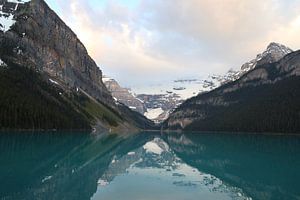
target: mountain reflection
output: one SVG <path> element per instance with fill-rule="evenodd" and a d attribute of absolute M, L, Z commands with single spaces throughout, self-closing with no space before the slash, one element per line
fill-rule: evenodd
<path fill-rule="evenodd" d="M 1 183 L 0 192 L 0 199 L 93 199 L 97 200 L 104 199 L 165 199 L 232 199 L 300 199 L 300 189 L 297 183 L 300 178 L 299 168 L 300 164 L 300 138 L 292 136 L 234 135 L 204 134 L 178 134 L 142 133 L 125 137 L 114 135 L 95 136 L 84 133 L 70 134 L 66 133 L 40 134 L 9 133 L 0 135 L 0 179 Z"/>
<path fill-rule="evenodd" d="M 85 133 L 70 134 L 66 133 L 57 133 L 53 134 L 37 133 L 32 134 L 18 133 L 0 134 L 0 179 L 1 183 L 0 192 L 0 199 L 81 199 L 79 200 L 89 199 L 96 192 L 98 179 L 108 167 L 112 159 L 115 154 L 121 154 L 125 151 L 130 150 L 130 146 L 133 148 L 141 143 L 144 143 L 147 137 L 137 135 L 126 139 L 122 137 L 114 135 L 101 137 L 91 136 Z"/>
<path fill-rule="evenodd" d="M 300 138 L 295 136 L 241 135 L 223 134 L 169 134 L 164 137 L 167 142 L 174 151 L 183 161 L 192 166 L 207 173 L 215 175 L 223 181 L 240 188 L 248 195 L 255 199 L 300 199 L 300 187 L 298 183 L 300 176 L 299 168 L 300 164 Z"/>
<path fill-rule="evenodd" d="M 125 155 L 119 157 L 115 157 L 104 174 L 98 181 L 99 185 L 96 193 L 92 199 L 97 200 L 104 200 L 122 199 L 126 200 L 137 199 L 163 199 L 167 200 L 182 199 L 192 200 L 201 198 L 206 199 L 245 199 L 252 199 L 244 195 L 242 190 L 224 183 L 223 181 L 212 175 L 204 173 L 188 165 L 181 160 L 161 137 L 156 136 L 155 138 L 147 142 L 142 146 L 129 152 Z"/>

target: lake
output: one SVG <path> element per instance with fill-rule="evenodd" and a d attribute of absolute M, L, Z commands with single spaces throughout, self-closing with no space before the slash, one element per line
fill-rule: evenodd
<path fill-rule="evenodd" d="M 221 200 L 234 199 L 238 200 L 265 199 L 300 199 L 300 137 L 294 136 L 271 135 L 192 133 L 171 133 L 167 134 L 144 132 L 130 136 L 108 135 L 92 135 L 85 133 L 4 133 L 0 134 L 0 200 L 7 200 L 63 199 L 78 200 L 90 199 L 95 200 L 181 200 L 216 199 Z"/>

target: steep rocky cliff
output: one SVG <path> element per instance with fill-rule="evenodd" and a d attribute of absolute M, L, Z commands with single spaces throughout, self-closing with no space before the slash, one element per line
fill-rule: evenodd
<path fill-rule="evenodd" d="M 80 115 L 91 120 L 92 115 L 93 126 L 109 129 L 111 125 L 116 126 L 122 126 L 129 129 L 136 127 L 142 128 L 151 126 L 151 122 L 137 113 L 128 111 L 123 104 L 116 104 L 110 93 L 102 82 L 102 73 L 94 61 L 88 54 L 87 50 L 74 33 L 48 6 L 43 0 L 0 0 L 0 61 L 10 68 L 22 69 L 19 67 L 24 67 L 36 73 L 40 74 L 44 81 L 50 85 L 54 85 L 58 93 L 68 99 L 68 101 L 75 104 L 69 108 L 74 110 Z M 61 100 L 54 101 L 50 94 L 44 97 L 53 103 Z M 81 96 L 80 101 L 72 102 L 77 95 Z M 45 95 L 42 88 L 35 88 L 43 95 Z M 88 115 L 82 111 L 88 111 Z M 75 108 L 79 106 L 82 110 Z M 39 102 L 39 100 L 35 98 L 35 101 Z M 9 106 L 4 103 L 4 107 Z M 4 75 L 8 73 L 3 71 Z M 38 117 L 35 123 L 38 123 Z M 12 123 L 9 121 L 10 127 Z"/>
<path fill-rule="evenodd" d="M 165 128 L 176 129 L 206 131 L 219 131 L 264 132 L 287 132 L 300 133 L 300 50 L 287 55 L 277 62 L 258 65 L 237 80 L 224 85 L 210 92 L 198 95 L 198 96 L 188 100 L 175 110 L 168 119 L 164 123 Z"/>
<path fill-rule="evenodd" d="M 43 0 L 33 0 L 26 3 L 14 3 L 18 1 L 12 1 L 2 0 L 1 4 L 3 13 L 9 13 L 15 21 L 11 26 L 9 30 L 0 33 L 0 38 L 1 56 L 3 60 L 8 60 L 17 64 L 34 68 L 39 71 L 47 72 L 48 75 L 62 81 L 71 87 L 79 87 L 95 98 L 106 103 L 111 103 L 111 96 L 102 82 L 102 73 L 93 60 L 88 54 L 86 49 L 74 33 L 48 6 Z"/>

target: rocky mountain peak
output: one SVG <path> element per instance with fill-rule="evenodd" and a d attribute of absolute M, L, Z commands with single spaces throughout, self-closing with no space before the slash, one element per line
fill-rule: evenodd
<path fill-rule="evenodd" d="M 257 64 L 261 64 L 276 62 L 282 58 L 286 55 L 292 52 L 293 52 L 293 50 L 289 48 L 284 45 L 277 43 L 273 42 L 269 44 L 267 48 L 262 54 L 258 55 L 258 59 L 262 60 L 266 60 L 263 62 L 265 63 L 261 62 Z"/>
<path fill-rule="evenodd" d="M 263 64 L 276 62 L 282 58 L 286 55 L 294 51 L 284 45 L 278 43 L 272 42 L 267 46 L 267 48 L 263 53 L 259 54 L 258 54 L 256 58 L 242 65 L 241 70 L 242 74 L 254 68 L 259 65 L 263 65 Z"/>
<path fill-rule="evenodd" d="M 286 46 L 279 43 L 273 42 L 271 42 L 268 46 L 266 51 L 270 53 L 276 52 L 277 53 L 281 53 L 286 55 L 287 54 L 293 52 L 293 50 L 288 47 L 286 47 Z"/>
<path fill-rule="evenodd" d="M 120 102 L 127 106 L 131 109 L 140 113 L 143 114 L 146 112 L 146 109 L 143 103 L 144 102 L 137 98 L 136 98 L 134 94 L 132 93 L 130 89 L 121 87 L 117 81 L 116 80 L 106 76 L 103 76 L 102 80 L 106 87 L 111 93 L 115 100 L 115 101 Z"/>
<path fill-rule="evenodd" d="M 284 45 L 274 42 L 272 42 L 267 46 L 266 50 L 259 54 L 253 59 L 243 64 L 239 70 L 236 70 L 230 69 L 226 74 L 222 75 L 215 74 L 206 78 L 206 79 L 201 81 L 200 84 L 201 88 L 200 93 L 210 91 L 216 88 L 229 82 L 234 81 L 238 79 L 244 75 L 244 74 L 253 69 L 257 66 L 269 63 L 273 63 L 278 61 L 288 54 L 293 52 L 293 50 L 289 48 Z"/>

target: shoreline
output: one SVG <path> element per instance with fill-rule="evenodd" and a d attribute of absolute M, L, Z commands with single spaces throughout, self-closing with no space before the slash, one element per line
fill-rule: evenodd
<path fill-rule="evenodd" d="M 184 134 L 188 133 L 191 134 L 213 134 L 218 135 L 216 134 L 223 135 L 264 135 L 269 136 L 267 135 L 280 136 L 300 136 L 300 133 L 294 133 L 274 132 L 241 132 L 231 131 L 233 132 L 227 131 L 193 131 L 173 130 L 157 130 L 154 129 L 150 130 L 142 130 L 136 131 L 141 133 L 144 132 L 166 134 L 173 134 L 171 133 Z M 18 133 L 32 133 L 36 132 L 47 133 L 57 133 L 61 132 L 72 133 L 78 133 L 87 132 L 90 134 L 94 134 L 92 129 L 0 129 L 0 134 L 3 133 L 7 133 L 11 132 Z"/>
<path fill-rule="evenodd" d="M 300 136 L 300 132 L 298 133 L 273 132 L 251 132 L 243 131 L 245 132 L 239 131 L 240 132 L 234 131 L 201 131 L 197 131 L 179 130 L 163 130 L 160 132 L 167 133 L 180 133 L 185 134 L 183 133 L 201 134 L 215 134 L 232 135 L 276 135 L 281 136 L 285 135 L 285 136 L 289 135 L 293 135 Z"/>

